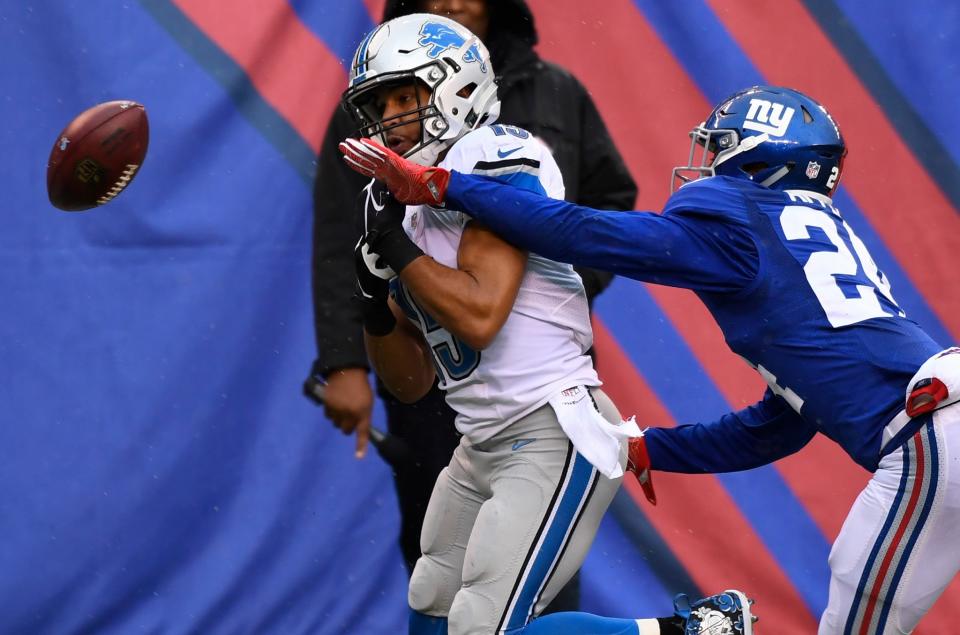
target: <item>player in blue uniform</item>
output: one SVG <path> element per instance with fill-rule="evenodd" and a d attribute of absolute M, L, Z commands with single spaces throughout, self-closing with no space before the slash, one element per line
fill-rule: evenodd
<path fill-rule="evenodd" d="M 691 473 L 736 471 L 761 466 L 798 451 L 819 431 L 840 444 L 853 460 L 875 474 L 852 508 L 832 549 L 829 602 L 820 622 L 820 633 L 906 633 L 912 630 L 960 568 L 960 406 L 951 406 L 960 396 L 960 348 L 944 349 L 898 308 L 886 278 L 830 199 L 841 175 L 846 149 L 838 126 L 823 107 L 805 95 L 787 88 L 753 87 L 725 99 L 694 132 L 689 164 L 674 171 L 674 179 L 686 183 L 670 197 L 662 214 L 600 211 L 530 194 L 479 178 L 411 165 L 372 144 L 344 146 L 346 157 L 387 184 L 400 200 L 445 204 L 470 214 L 513 243 L 548 258 L 606 270 L 635 279 L 694 290 L 717 321 L 729 346 L 761 373 L 769 387 L 759 403 L 708 423 L 651 429 L 631 447 L 631 459 L 642 484 L 651 489 L 649 469 Z"/>

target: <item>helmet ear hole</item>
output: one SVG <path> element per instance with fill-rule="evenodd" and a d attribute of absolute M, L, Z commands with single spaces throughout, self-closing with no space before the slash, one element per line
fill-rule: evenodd
<path fill-rule="evenodd" d="M 458 97 L 465 98 L 469 98 L 477 88 L 477 84 L 474 81 L 462 88 L 456 93 Z"/>
<path fill-rule="evenodd" d="M 814 119 L 812 115 L 802 103 L 800 107 L 802 112 L 804 123 L 812 123 Z"/>
<path fill-rule="evenodd" d="M 765 162 L 753 162 L 751 163 L 747 163 L 741 166 L 741 169 L 748 174 L 752 176 L 768 168 L 768 164 Z"/>

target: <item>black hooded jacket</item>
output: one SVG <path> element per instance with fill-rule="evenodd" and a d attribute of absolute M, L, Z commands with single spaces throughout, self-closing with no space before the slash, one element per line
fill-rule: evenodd
<path fill-rule="evenodd" d="M 497 121 L 525 128 L 545 141 L 552 150 L 564 179 L 567 200 L 594 208 L 625 210 L 634 209 L 637 189 L 590 96 L 577 79 L 561 67 L 541 60 L 532 47 L 538 42 L 533 17 L 524 0 L 489 0 L 490 22 L 486 43 L 499 83 L 501 113 Z M 353 249 L 357 239 L 354 206 L 357 194 L 368 180 L 345 167 L 336 145 L 344 138 L 357 135 L 356 125 L 345 110 L 338 108 L 331 120 L 321 148 L 314 191 L 313 270 L 314 316 L 319 358 L 314 370 L 324 374 L 336 368 L 369 367 L 363 342 L 361 315 L 350 299 L 355 289 Z M 578 269 L 590 299 L 606 287 L 612 276 L 603 272 Z M 387 0 L 384 11 L 384 21 L 415 12 L 417 0 Z"/>

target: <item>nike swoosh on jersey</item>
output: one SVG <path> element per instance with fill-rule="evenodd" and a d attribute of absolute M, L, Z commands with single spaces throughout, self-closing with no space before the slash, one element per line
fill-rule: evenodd
<path fill-rule="evenodd" d="M 514 148 L 507 150 L 498 149 L 497 154 L 499 158 L 504 158 L 509 156 L 523 147 L 519 146 Z"/>
<path fill-rule="evenodd" d="M 512 451 L 516 451 L 535 441 L 537 439 L 521 439 L 514 442 L 512 446 Z"/>

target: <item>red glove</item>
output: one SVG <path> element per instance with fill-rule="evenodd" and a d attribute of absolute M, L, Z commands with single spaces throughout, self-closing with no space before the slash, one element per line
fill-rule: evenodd
<path fill-rule="evenodd" d="M 350 168 L 366 176 L 375 178 L 384 183 L 398 201 L 407 204 L 424 204 L 437 205 L 443 202 L 450 175 L 449 171 L 441 168 L 421 166 L 405 159 L 392 151 L 369 139 L 347 139 L 339 144 L 339 148 L 344 156 L 344 160 Z"/>
<path fill-rule="evenodd" d="M 653 487 L 650 461 L 646 446 L 644 436 L 629 439 L 628 454 L 627 471 L 633 471 L 647 499 L 651 504 L 656 505 L 656 495 Z"/>

